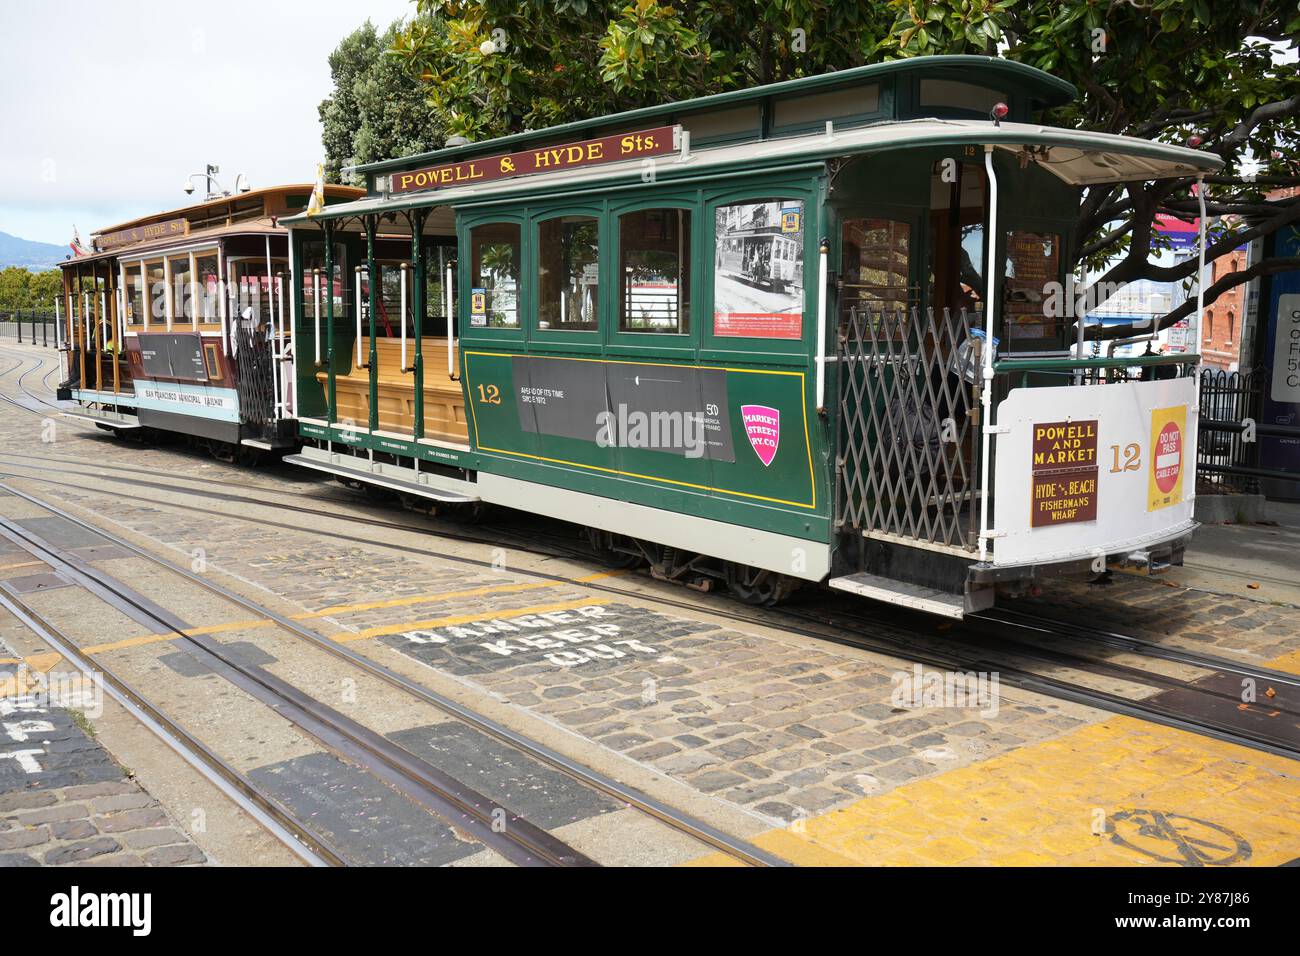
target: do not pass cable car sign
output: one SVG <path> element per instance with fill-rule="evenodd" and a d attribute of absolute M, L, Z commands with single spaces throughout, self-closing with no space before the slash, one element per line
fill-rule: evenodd
<path fill-rule="evenodd" d="M 396 194 L 445 188 L 539 173 L 545 173 L 621 161 L 661 156 L 677 150 L 680 137 L 679 127 L 670 125 L 646 130 L 618 134 L 568 144 L 542 147 L 391 174 L 389 192 Z"/>
<path fill-rule="evenodd" d="M 1176 406 L 1169 408 L 1160 408 L 1152 410 L 1151 433 L 1151 459 L 1148 488 L 1148 511 L 1155 511 L 1181 502 L 1183 498 L 1183 482 L 1185 451 L 1187 406 Z"/>

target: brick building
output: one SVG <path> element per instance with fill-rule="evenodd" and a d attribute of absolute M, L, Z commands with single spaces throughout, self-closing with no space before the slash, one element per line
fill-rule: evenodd
<path fill-rule="evenodd" d="M 1201 320 L 1201 355 L 1205 365 L 1235 371 L 1239 366 L 1248 283 L 1242 283 L 1225 292 L 1204 310 Z M 1229 273 L 1244 270 L 1247 266 L 1248 253 L 1246 247 L 1232 251 L 1207 264 L 1207 287 L 1211 286 Z"/>

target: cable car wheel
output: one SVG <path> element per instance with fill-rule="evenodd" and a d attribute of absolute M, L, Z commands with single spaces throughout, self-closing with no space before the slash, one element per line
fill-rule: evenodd
<path fill-rule="evenodd" d="M 799 580 L 780 573 L 726 561 L 725 568 L 725 577 L 728 588 L 736 597 L 745 603 L 758 606 L 769 607 L 779 604 L 791 596 L 800 586 Z"/>

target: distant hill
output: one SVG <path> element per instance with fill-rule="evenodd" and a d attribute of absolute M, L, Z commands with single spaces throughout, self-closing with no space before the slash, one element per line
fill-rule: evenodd
<path fill-rule="evenodd" d="M 0 267 L 17 266 L 37 270 L 53 268 L 63 261 L 70 252 L 68 246 L 26 240 L 0 231 Z"/>

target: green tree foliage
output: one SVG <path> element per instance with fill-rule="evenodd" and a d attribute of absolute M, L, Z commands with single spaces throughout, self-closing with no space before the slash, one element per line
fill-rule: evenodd
<path fill-rule="evenodd" d="M 55 299 L 61 294 L 61 274 L 59 269 L 34 272 L 12 265 L 0 271 L 0 313 L 8 313 L 12 311 L 35 309 L 42 311 L 53 311 Z"/>
<path fill-rule="evenodd" d="M 1300 197 L 1279 196 L 1279 190 L 1300 184 L 1299 105 L 1295 63 L 1279 62 L 1266 40 L 1296 48 L 1300 15 L 1293 0 L 903 0 L 863 3 L 852 0 L 709 0 L 687 3 L 644 0 L 416 0 L 417 14 L 393 40 L 392 51 L 426 92 L 433 114 L 446 131 L 476 140 L 647 105 L 900 57 L 958 53 L 1001 55 L 1045 70 L 1076 84 L 1081 99 L 1045 118 L 1054 125 L 1124 134 L 1181 144 L 1195 142 L 1226 160 L 1225 173 L 1208 181 L 1209 214 L 1223 218 L 1209 257 L 1300 221 Z M 1190 180 L 1089 189 L 1079 209 L 1075 244 L 1089 265 L 1110 264 L 1103 281 L 1174 281 L 1195 275 L 1194 261 L 1164 268 L 1150 261 L 1156 213 L 1195 217 L 1197 205 Z M 1207 300 L 1257 275 L 1300 266 L 1300 262 L 1273 258 L 1231 275 L 1207 290 Z M 1188 305 L 1164 318 L 1169 324 L 1193 307 Z"/>
<path fill-rule="evenodd" d="M 438 117 L 428 103 L 424 88 L 413 80 L 402 62 L 387 53 L 402 34 L 402 21 L 395 22 L 381 35 L 369 21 L 344 39 L 328 58 L 334 87 L 331 95 L 320 104 L 319 113 L 323 128 L 326 178 L 330 182 L 344 182 L 344 166 L 429 151 L 442 144 L 444 137 Z"/>

